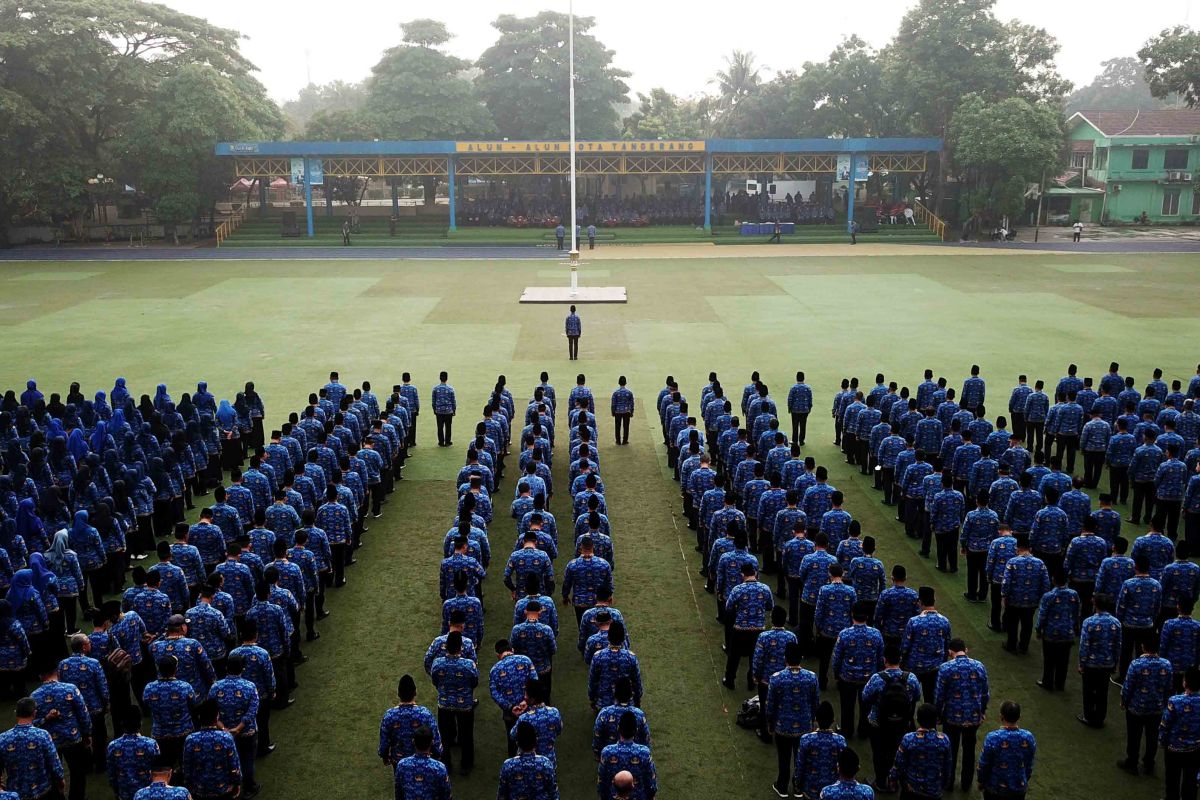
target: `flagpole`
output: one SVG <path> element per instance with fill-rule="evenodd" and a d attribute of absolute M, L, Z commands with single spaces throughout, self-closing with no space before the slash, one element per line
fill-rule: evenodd
<path fill-rule="evenodd" d="M 569 223 L 570 229 L 571 293 L 572 297 L 577 293 L 578 285 L 577 264 L 578 260 L 576 176 L 576 147 L 574 61 L 574 29 L 573 0 L 569 0 L 569 19 L 568 42 L 569 66 L 569 160 L 570 202 Z"/>

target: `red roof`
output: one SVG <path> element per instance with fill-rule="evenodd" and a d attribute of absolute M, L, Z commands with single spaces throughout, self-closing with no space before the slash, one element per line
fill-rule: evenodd
<path fill-rule="evenodd" d="M 1194 109 L 1138 110 L 1081 110 L 1076 115 L 1083 117 L 1106 136 L 1186 136 L 1200 133 L 1200 108 Z"/>

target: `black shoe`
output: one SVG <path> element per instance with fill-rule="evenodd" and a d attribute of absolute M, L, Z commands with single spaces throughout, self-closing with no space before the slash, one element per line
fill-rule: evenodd
<path fill-rule="evenodd" d="M 758 739 L 765 744 L 770 744 L 773 742 L 773 738 L 770 733 L 764 730 L 759 730 L 756 734 Z"/>
<path fill-rule="evenodd" d="M 1148 763 L 1144 763 L 1142 766 L 1142 770 L 1145 775 L 1153 775 L 1155 770 L 1155 764 L 1152 762 Z"/>
<path fill-rule="evenodd" d="M 306 641 L 311 642 L 315 641 L 321 637 L 321 633 L 314 631 L 313 633 L 306 635 Z"/>
<path fill-rule="evenodd" d="M 272 742 L 267 745 L 263 754 L 264 755 L 268 755 L 275 752 L 277 745 Z"/>
<path fill-rule="evenodd" d="M 1116 766 L 1121 769 L 1134 775 L 1138 775 L 1139 773 L 1137 764 L 1124 759 L 1116 760 Z"/>
<path fill-rule="evenodd" d="M 1038 687 L 1044 690 L 1049 691 L 1053 691 L 1053 687 L 1044 682 L 1044 681 L 1040 679 L 1035 682 Z"/>
<path fill-rule="evenodd" d="M 309 658 L 306 656 L 301 655 L 301 656 L 294 660 L 295 665 L 302 665 L 308 662 Z M 293 688 L 297 688 L 294 685 Z"/>
<path fill-rule="evenodd" d="M 332 615 L 332 611 L 325 610 L 316 615 L 316 620 L 322 620 Z M 318 632 L 315 637 L 319 638 L 320 634 Z"/>
<path fill-rule="evenodd" d="M 249 787 L 243 787 L 241 794 L 238 796 L 244 800 L 251 800 L 259 794 L 261 790 L 261 786 L 256 784 L 256 785 Z"/>
<path fill-rule="evenodd" d="M 1015 655 L 1018 653 L 1017 648 L 1005 642 L 1001 646 L 1005 651 Z"/>
<path fill-rule="evenodd" d="M 732 681 L 727 680 L 729 679 L 722 679 L 721 684 L 726 688 L 730 690 L 736 690 L 736 684 Z"/>
<path fill-rule="evenodd" d="M 770 785 L 779 798 L 789 798 L 790 796 L 787 789 L 780 789 L 774 782 Z"/>
<path fill-rule="evenodd" d="M 1007 633 L 1003 627 L 999 627 L 988 624 L 988 629 L 994 632 L 1001 633 Z"/>

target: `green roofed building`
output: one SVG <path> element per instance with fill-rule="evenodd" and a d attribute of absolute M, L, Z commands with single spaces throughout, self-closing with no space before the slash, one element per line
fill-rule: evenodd
<path fill-rule="evenodd" d="M 1070 170 L 1046 190 L 1046 222 L 1073 222 L 1080 218 L 1086 223 L 1131 224 L 1144 218 L 1154 224 L 1200 224 L 1200 109 L 1180 110 L 1078 111 L 1067 120 L 1067 136 L 1070 149 Z"/>

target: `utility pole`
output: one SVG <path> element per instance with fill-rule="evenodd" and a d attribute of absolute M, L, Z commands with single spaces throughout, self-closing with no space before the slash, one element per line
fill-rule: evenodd
<path fill-rule="evenodd" d="M 1043 169 L 1041 181 L 1039 188 L 1039 199 L 1035 224 L 1035 237 L 1034 242 L 1037 244 L 1040 232 L 1040 223 L 1042 216 L 1043 199 L 1045 192 L 1045 169 Z"/>
<path fill-rule="evenodd" d="M 573 0 L 569 0 L 569 22 L 568 43 L 569 65 L 569 159 L 570 205 L 568 224 L 570 228 L 570 247 L 569 258 L 571 266 L 571 297 L 576 296 L 578 289 L 578 267 L 579 255 L 577 235 L 577 223 L 576 210 L 577 206 L 576 183 L 576 146 L 574 60 L 574 29 Z"/>

